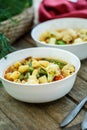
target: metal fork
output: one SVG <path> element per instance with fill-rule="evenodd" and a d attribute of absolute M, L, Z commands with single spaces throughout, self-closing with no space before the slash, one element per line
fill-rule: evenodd
<path fill-rule="evenodd" d="M 60 127 L 63 127 L 69 124 L 77 115 L 81 109 L 87 101 L 87 96 L 84 98 L 83 99 L 70 113 L 66 116 L 68 117 L 65 117 L 63 121 L 61 122 Z M 87 129 L 86 128 L 86 130 L 87 130 Z"/>

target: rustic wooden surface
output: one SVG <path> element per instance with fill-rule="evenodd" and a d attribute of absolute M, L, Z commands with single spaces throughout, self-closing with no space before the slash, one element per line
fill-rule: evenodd
<path fill-rule="evenodd" d="M 61 130 L 60 126 L 59 126 L 64 117 L 82 100 L 87 94 L 87 59 L 84 60 L 80 62 L 82 63 L 82 64 L 79 72 L 75 83 L 73 88 L 70 92 L 69 94 L 68 94 L 64 97 L 58 100 L 51 102 L 47 103 L 39 104 L 26 103 L 18 101 L 9 96 L 2 86 L 0 88 L 0 130 Z M 36 47 L 35 42 L 31 39 L 30 32 L 29 30 L 29 33 L 28 33 L 23 36 L 12 45 L 15 47 L 16 47 L 16 49 L 28 48 L 32 47 Z M 80 123 L 81 123 L 85 113 L 86 110 L 87 112 L 87 104 L 86 104 L 79 114 L 67 127 L 71 127 L 70 130 L 79 130 L 80 128 Z M 69 130 L 69 128 L 67 129 L 64 130 Z M 72 127 L 70 126 L 74 126 Z"/>

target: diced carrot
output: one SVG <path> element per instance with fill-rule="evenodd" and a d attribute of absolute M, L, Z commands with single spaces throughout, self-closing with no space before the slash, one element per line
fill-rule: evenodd
<path fill-rule="evenodd" d="M 60 80 L 64 78 L 64 76 L 62 75 L 58 75 L 60 76 L 56 76 L 54 77 L 54 81 Z"/>

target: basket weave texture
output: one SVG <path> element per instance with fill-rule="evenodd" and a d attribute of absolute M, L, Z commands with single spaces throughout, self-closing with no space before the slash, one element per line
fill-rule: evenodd
<path fill-rule="evenodd" d="M 1 22 L 0 27 L 0 32 L 4 33 L 10 40 L 11 44 L 12 43 L 26 32 L 31 29 L 32 25 L 33 25 L 34 13 L 33 7 L 32 7 L 25 9 L 22 13 L 16 16 L 12 17 L 12 19 L 17 21 L 17 24 L 16 24 L 10 20 L 11 19 Z"/>

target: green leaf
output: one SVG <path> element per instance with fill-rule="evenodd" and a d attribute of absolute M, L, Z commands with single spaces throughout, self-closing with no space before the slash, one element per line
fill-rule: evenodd
<path fill-rule="evenodd" d="M 3 85 L 1 81 L 0 82 L 0 87 L 4 86 Z"/>
<path fill-rule="evenodd" d="M 42 68 L 40 68 L 39 73 L 40 76 L 46 75 L 47 77 L 47 73 L 46 70 L 45 70 Z"/>
<path fill-rule="evenodd" d="M 30 60 L 28 66 L 29 64 L 29 70 L 28 70 L 30 73 L 31 75 L 34 69 L 32 65 L 32 60 Z"/>
<path fill-rule="evenodd" d="M 12 17 L 21 13 L 24 9 L 29 7 L 32 6 L 32 0 L 4 0 L 4 3 L 3 0 L 0 0 L 0 22 L 4 21 L 11 18 Z"/>
<path fill-rule="evenodd" d="M 2 33 L 0 33 L 0 58 L 5 57 L 6 59 L 6 55 L 16 50 L 15 48 L 10 45 L 10 42 L 8 38 Z"/>

